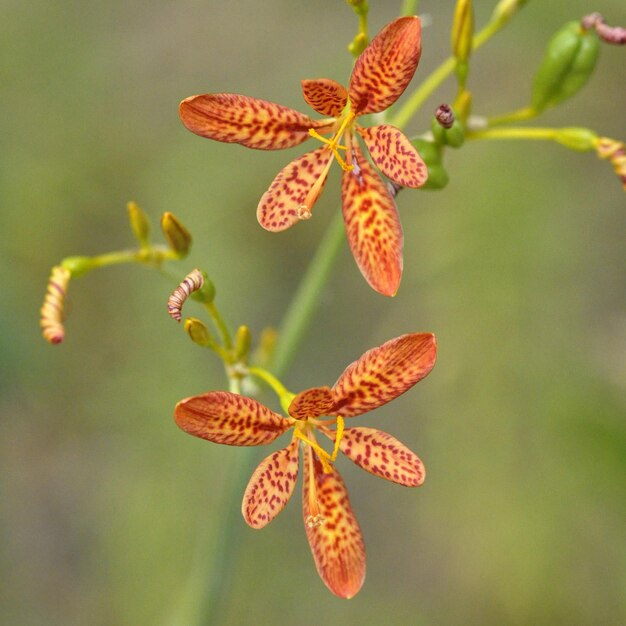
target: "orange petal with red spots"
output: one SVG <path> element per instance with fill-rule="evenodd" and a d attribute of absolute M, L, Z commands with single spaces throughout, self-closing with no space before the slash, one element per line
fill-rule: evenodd
<path fill-rule="evenodd" d="M 317 417 L 331 414 L 335 404 L 333 395 L 330 388 L 326 387 L 311 388 L 301 392 L 295 396 L 290 405 L 288 411 L 289 415 L 297 419 L 304 419 Z"/>
<path fill-rule="evenodd" d="M 264 527 L 276 517 L 283 509 L 291 497 L 297 480 L 299 464 L 299 440 L 294 439 L 289 446 L 274 453 L 262 461 L 252 475 L 245 492 L 242 505 L 242 513 L 246 521 L 252 528 L 259 529 Z"/>
<path fill-rule="evenodd" d="M 339 117 L 346 105 L 348 98 L 348 94 L 345 88 L 334 80 L 328 79 L 307 79 L 301 81 L 304 99 L 314 110 L 323 115 L 334 117 Z"/>
<path fill-rule="evenodd" d="M 417 16 L 398 18 L 382 29 L 358 58 L 352 72 L 348 90 L 352 109 L 357 115 L 382 111 L 395 102 L 404 91 L 413 77 L 421 55 L 421 22 Z"/>
<path fill-rule="evenodd" d="M 387 433 L 376 429 L 363 427 L 345 429 L 340 444 L 340 450 L 356 464 L 365 470 L 384 479 L 409 487 L 416 487 L 423 484 L 425 477 L 425 468 L 419 457 L 399 441 Z M 334 442 L 335 432 L 325 428 L 320 430 Z"/>
<path fill-rule="evenodd" d="M 334 467 L 326 474 L 317 458 L 313 454 L 309 446 L 305 446 L 304 473 L 303 513 L 306 533 L 318 572 L 326 586 L 336 595 L 342 598 L 351 598 L 359 591 L 364 581 L 366 565 L 365 549 L 360 528 L 351 508 L 346 488 L 340 476 Z"/>
<path fill-rule="evenodd" d="M 288 229 L 300 220 L 305 220 L 311 218 L 311 210 L 324 187 L 333 155 L 329 149 L 321 147 L 294 160 L 281 170 L 261 199 L 257 208 L 257 218 L 262 227 L 269 231 L 276 232 Z"/>
<path fill-rule="evenodd" d="M 390 179 L 402 186 L 412 188 L 418 188 L 427 181 L 428 173 L 426 165 L 415 147 L 400 130 L 390 125 L 381 125 L 367 128 L 357 127 L 357 131 L 361 135 L 376 166 Z"/>
<path fill-rule="evenodd" d="M 266 150 L 276 150 L 290 147 L 300 144 L 309 137 L 308 130 L 320 126 L 307 116 L 287 107 L 270 102 L 237 94 L 220 93 L 191 96 L 180 103 L 179 112 L 182 122 L 191 132 L 204 137 L 227 143 L 238 143 L 247 147 Z"/>
<path fill-rule="evenodd" d="M 227 392 L 216 391 L 188 398 L 181 401 L 175 406 L 174 419 L 178 426 L 189 434 L 217 443 L 240 446 L 249 446 L 269 444 L 290 427 L 290 421 L 253 399 Z"/>
<path fill-rule="evenodd" d="M 403 335 L 367 352 L 345 369 L 332 389 L 337 403 L 335 409 L 337 414 L 346 417 L 356 416 L 381 406 L 404 393 L 431 371 L 436 359 L 436 344 L 435 335 L 428 333 L 416 333 Z"/>
<path fill-rule="evenodd" d="M 352 160 L 353 169 L 342 173 L 342 201 L 344 218 L 349 245 L 361 272 L 371 287 L 383 295 L 392 296 L 397 292 L 402 274 L 402 258 L 403 236 L 400 222 L 395 204 L 386 185 L 369 162 L 365 159 L 355 142 L 353 146 Z"/>

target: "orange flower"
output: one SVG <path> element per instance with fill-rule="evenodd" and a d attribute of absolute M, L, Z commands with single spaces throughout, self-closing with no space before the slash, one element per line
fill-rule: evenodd
<path fill-rule="evenodd" d="M 180 117 L 187 128 L 200 136 L 228 143 L 238 143 L 250 148 L 273 150 L 296 146 L 312 136 L 321 141 L 324 145 L 296 159 L 279 172 L 258 205 L 257 216 L 261 225 L 269 231 L 282 231 L 311 216 L 311 211 L 325 184 L 331 163 L 336 159 L 342 168 L 342 205 L 348 241 L 361 272 L 371 286 L 380 293 L 391 296 L 396 293 L 401 279 L 403 236 L 393 196 L 360 149 L 355 133 L 362 138 L 374 163 L 384 175 L 401 186 L 416 188 L 427 182 L 427 169 L 416 149 L 399 129 L 387 124 L 364 128 L 357 123 L 358 116 L 382 112 L 397 100 L 412 79 L 421 55 L 421 24 L 418 17 L 402 17 L 387 25 L 372 41 L 356 61 L 347 90 L 331 79 L 302 80 L 302 87 L 305 101 L 326 119 L 316 121 L 292 109 L 270 102 L 236 94 L 208 94 L 189 97 L 180 103 Z"/>
<path fill-rule="evenodd" d="M 401 485 L 415 487 L 422 484 L 425 476 L 424 466 L 418 457 L 400 442 L 385 432 L 366 427 L 344 428 L 344 418 L 351 418 L 382 406 L 405 392 L 430 372 L 435 363 L 436 347 L 434 334 L 421 333 L 403 335 L 367 352 L 346 368 L 333 387 L 310 388 L 295 395 L 285 391 L 281 401 L 287 408 L 288 417 L 283 417 L 253 399 L 228 392 L 215 391 L 182 400 L 175 408 L 175 422 L 187 433 L 217 443 L 240 446 L 267 445 L 289 429 L 294 429 L 290 445 L 266 457 L 254 472 L 244 494 L 242 512 L 247 523 L 254 528 L 263 528 L 285 507 L 294 490 L 299 469 L 299 447 L 304 444 L 303 513 L 306 532 L 319 575 L 333 593 L 342 598 L 352 598 L 362 586 L 365 575 L 365 550 L 360 528 L 350 505 L 346 488 L 333 463 L 339 450 L 366 471 Z M 316 430 L 334 442 L 334 451 L 330 454 L 317 443 Z"/>

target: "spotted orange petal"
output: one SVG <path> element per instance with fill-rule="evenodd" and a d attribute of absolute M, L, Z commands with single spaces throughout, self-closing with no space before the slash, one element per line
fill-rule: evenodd
<path fill-rule="evenodd" d="M 297 419 L 304 419 L 317 417 L 331 414 L 335 404 L 333 394 L 328 386 L 324 387 L 311 388 L 301 392 L 295 396 L 290 405 L 288 411 L 289 415 Z"/>
<path fill-rule="evenodd" d="M 421 55 L 421 22 L 417 16 L 396 19 L 381 30 L 358 58 L 352 72 L 348 90 L 352 109 L 357 115 L 382 111 L 394 103 L 407 87 L 415 72 Z"/>
<path fill-rule="evenodd" d="M 392 296 L 397 292 L 402 274 L 402 258 L 403 236 L 400 222 L 395 204 L 386 185 L 363 155 L 355 142 L 353 146 L 352 161 L 353 169 L 342 173 L 342 201 L 344 218 L 349 245 L 361 272 L 371 287 L 383 295 Z"/>
<path fill-rule="evenodd" d="M 425 477 L 425 468 L 419 457 L 399 441 L 387 433 L 376 429 L 363 427 L 345 429 L 340 444 L 340 450 L 356 464 L 365 470 L 384 479 L 409 487 L 416 487 L 423 484 Z M 334 442 L 336 432 L 322 427 L 321 431 Z"/>
<path fill-rule="evenodd" d="M 242 503 L 242 513 L 246 521 L 252 528 L 259 529 L 270 523 L 283 509 L 291 497 L 297 480 L 299 464 L 299 440 L 294 439 L 289 446 L 274 453 L 263 460 L 255 470 L 247 486 Z"/>
<path fill-rule="evenodd" d="M 337 414 L 346 417 L 356 416 L 381 406 L 404 393 L 430 372 L 434 365 L 436 357 L 436 337 L 428 332 L 402 335 L 368 351 L 345 369 L 332 389 L 337 403 L 335 409 Z"/>
<path fill-rule="evenodd" d="M 309 446 L 305 446 L 304 473 L 303 513 L 306 532 L 318 573 L 328 588 L 336 595 L 342 598 L 351 598 L 359 591 L 364 581 L 366 565 L 365 549 L 360 528 L 351 508 L 346 487 L 338 473 L 333 466 L 330 473 L 325 473 L 318 459 L 314 455 Z"/>
<path fill-rule="evenodd" d="M 266 150 L 276 150 L 290 147 L 300 144 L 309 137 L 308 130 L 320 126 L 307 116 L 287 107 L 274 103 L 237 94 L 219 93 L 192 96 L 182 101 L 179 107 L 180 118 L 187 129 L 200 136 L 228 143 L 238 143 L 247 147 Z"/>
<path fill-rule="evenodd" d="M 294 160 L 281 170 L 261 199 L 257 208 L 257 218 L 260 224 L 267 230 L 275 232 L 285 230 L 301 220 L 310 218 L 312 208 L 324 187 L 333 155 L 326 147 L 321 147 Z"/>
<path fill-rule="evenodd" d="M 269 444 L 290 427 L 290 420 L 286 419 L 253 399 L 227 392 L 216 391 L 188 398 L 181 401 L 175 406 L 174 419 L 178 426 L 189 434 L 217 443 L 240 446 L 249 446 Z"/>
<path fill-rule="evenodd" d="M 418 188 L 427 181 L 428 173 L 426 165 L 415 147 L 400 130 L 390 125 L 381 125 L 372 127 L 357 127 L 357 131 L 361 135 L 375 164 L 388 178 L 405 187 Z"/>
<path fill-rule="evenodd" d="M 341 85 L 334 80 L 322 78 L 324 79 L 306 79 L 301 81 L 304 99 L 314 110 L 323 115 L 333 117 L 339 117 L 347 103 L 348 97 L 348 91 Z"/>

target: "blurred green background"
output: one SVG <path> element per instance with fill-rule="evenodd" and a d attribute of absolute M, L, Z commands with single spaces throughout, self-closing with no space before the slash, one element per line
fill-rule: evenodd
<path fill-rule="evenodd" d="M 347 602 L 333 597 L 318 578 L 301 525 L 300 495 L 262 532 L 248 529 L 238 512 L 242 493 L 228 492 L 239 449 L 213 445 L 181 433 L 170 418 L 180 398 L 226 385 L 218 362 L 193 345 L 164 311 L 171 284 L 154 272 L 135 266 L 104 269 L 72 283 L 66 343 L 53 348 L 41 339 L 37 319 L 50 267 L 69 254 L 94 254 L 131 245 L 124 204 L 133 198 L 157 220 L 166 209 L 175 212 L 195 235 L 194 253 L 173 269 L 181 277 L 197 264 L 210 270 L 218 287 L 218 301 L 231 324 L 248 323 L 254 332 L 278 323 L 333 213 L 338 210 L 338 174 L 332 177 L 311 221 L 283 234 L 266 233 L 255 222 L 255 204 L 279 168 L 304 149 L 266 153 L 200 139 L 185 130 L 177 118 L 177 103 L 189 94 L 238 91 L 305 110 L 298 80 L 324 76 L 346 82 L 352 62 L 345 47 L 356 32 L 356 19 L 344 2 L 152 0 L 96 2 L 4 0 L 0 5 L 0 202 L 2 306 L 0 310 L 0 500 L 2 525 L 0 619 L 6 625 L 211 624 L 203 598 L 210 585 L 223 582 L 217 624 L 243 624 L 626 624 L 626 382 L 625 195 L 608 163 L 548 143 L 475 142 L 447 155 L 451 181 L 443 193 L 403 191 L 398 200 L 406 238 L 404 279 L 397 298 L 387 300 L 369 289 L 344 248 L 311 330 L 285 381 L 290 390 L 332 383 L 347 364 L 367 349 L 405 332 L 435 331 L 439 344 L 438 366 L 416 389 L 357 423 L 379 427 L 397 436 L 425 460 L 427 483 L 415 492 L 378 480 L 345 460 L 339 460 L 368 549 L 368 576 L 360 595 Z M 526 104 L 531 78 L 550 35 L 566 21 L 598 9 L 610 23 L 626 23 L 623 0 L 573 0 L 561 3 L 534 2 L 475 56 L 470 74 L 476 113 L 495 115 Z M 597 73 L 577 97 L 542 117 L 538 124 L 591 126 L 601 134 L 626 139 L 625 49 L 603 46 Z M 423 33 L 423 57 L 411 89 L 448 54 L 452 2 L 424 1 L 419 6 L 430 24 Z M 398 14 L 401 3 L 371 0 L 370 27 L 372 35 Z M 423 131 L 436 105 L 455 96 L 451 80 L 416 118 L 409 131 Z M 225 568 L 214 569 L 210 559 L 228 541 L 234 546 Z M 477 2 L 477 24 L 484 24 L 495 2 Z"/>

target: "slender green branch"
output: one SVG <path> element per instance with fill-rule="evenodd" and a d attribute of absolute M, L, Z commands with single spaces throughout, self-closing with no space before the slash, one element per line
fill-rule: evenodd
<path fill-rule="evenodd" d="M 418 9 L 418 0 L 404 0 L 401 11 L 401 16 L 411 16 L 416 14 Z"/>
<path fill-rule="evenodd" d="M 471 131 L 466 134 L 468 139 L 515 139 L 538 140 L 555 140 L 558 135 L 558 130 L 553 128 L 538 128 L 525 127 L 521 128 L 499 128 Z"/>
<path fill-rule="evenodd" d="M 532 106 L 528 106 L 500 116 L 489 117 L 487 121 L 489 126 L 495 126 L 527 120 L 536 117 L 539 113 Z"/>
<path fill-rule="evenodd" d="M 223 345 L 226 350 L 231 350 L 233 345 L 231 335 L 227 325 L 213 301 L 207 303 L 203 303 L 221 337 Z"/>
<path fill-rule="evenodd" d="M 338 210 L 333 218 L 318 249 L 314 255 L 295 295 L 281 323 L 276 350 L 271 361 L 269 369 L 278 377 L 283 376 L 290 364 L 321 301 L 321 293 L 327 282 L 345 238 L 345 232 L 342 212 Z"/>

